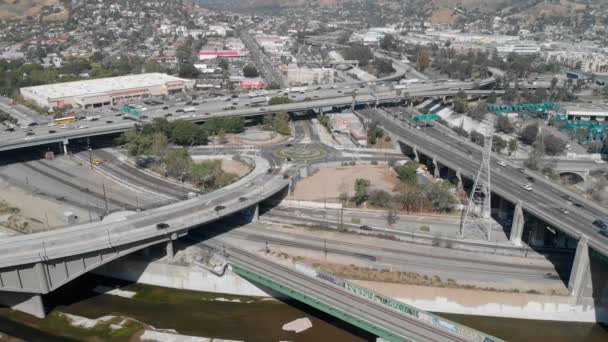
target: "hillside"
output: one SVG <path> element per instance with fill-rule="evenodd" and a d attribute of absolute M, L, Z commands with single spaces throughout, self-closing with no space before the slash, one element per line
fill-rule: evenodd
<path fill-rule="evenodd" d="M 43 14 L 46 20 L 63 20 L 67 15 L 67 11 L 58 9 L 54 10 L 53 6 L 63 6 L 63 0 L 0 0 L 0 19 L 13 19 L 24 18 L 28 16 L 34 17 L 40 14 Z"/>

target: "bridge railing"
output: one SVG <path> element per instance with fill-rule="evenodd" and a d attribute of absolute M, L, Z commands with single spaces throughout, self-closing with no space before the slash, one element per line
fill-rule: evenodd
<path fill-rule="evenodd" d="M 373 301 L 394 310 L 441 330 L 450 332 L 471 341 L 484 342 L 497 342 L 502 340 L 493 336 L 471 328 L 419 309 L 377 292 L 336 276 L 332 274 L 324 272 L 307 264 L 296 261 L 293 268 L 297 271 L 310 277 L 316 278 L 333 284 L 368 300 Z"/>

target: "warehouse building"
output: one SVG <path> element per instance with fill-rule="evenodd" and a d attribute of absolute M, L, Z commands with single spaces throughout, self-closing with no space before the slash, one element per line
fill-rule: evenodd
<path fill-rule="evenodd" d="M 20 92 L 24 99 L 31 101 L 43 107 L 54 108 L 63 108 L 70 107 L 86 109 L 116 104 L 134 98 L 143 98 L 154 96 L 167 95 L 186 91 L 193 88 L 194 81 L 159 73 L 142 74 L 114 77 L 36 86 L 20 88 Z"/>

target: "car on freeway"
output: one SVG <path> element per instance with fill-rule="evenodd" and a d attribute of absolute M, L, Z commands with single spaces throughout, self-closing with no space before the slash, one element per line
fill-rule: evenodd
<path fill-rule="evenodd" d="M 177 108 L 176 113 L 178 113 L 184 112 L 184 109 L 180 109 L 182 108 L 178 109 Z"/>
<path fill-rule="evenodd" d="M 565 214 L 568 214 L 569 212 L 567 208 L 565 207 L 561 207 L 559 208 L 560 212 L 561 212 Z"/>
<path fill-rule="evenodd" d="M 574 206 L 580 209 L 583 209 L 584 207 L 584 205 L 583 204 L 579 202 L 576 202 L 572 204 L 574 205 Z"/>
<path fill-rule="evenodd" d="M 34 138 L 31 136 L 27 136 L 23 139 L 28 140 L 30 140 Z"/>
<path fill-rule="evenodd" d="M 535 182 L 535 179 L 531 176 L 527 176 L 526 179 L 530 182 Z"/>
<path fill-rule="evenodd" d="M 170 113 L 169 113 L 167 113 L 163 116 L 166 117 L 170 117 L 174 115 Z"/>
<path fill-rule="evenodd" d="M 170 108 L 167 106 L 162 107 L 163 110 L 167 110 Z"/>
<path fill-rule="evenodd" d="M 503 167 L 506 167 L 507 166 L 506 162 L 505 162 L 501 160 L 501 161 L 496 162 L 499 163 L 497 164 Z"/>
<path fill-rule="evenodd" d="M 245 197 L 239 197 L 238 201 L 241 202 L 242 202 L 249 200 Z"/>
<path fill-rule="evenodd" d="M 219 205 L 215 207 L 215 211 L 220 211 L 226 208 L 226 207 L 222 205 Z"/>
<path fill-rule="evenodd" d="M 523 173 L 525 172 L 525 168 L 518 168 L 518 172 L 519 171 Z"/>
<path fill-rule="evenodd" d="M 528 184 L 522 184 L 521 187 L 526 190 L 529 191 L 533 190 L 532 189 L 532 188 L 531 184 L 527 183 Z"/>
<path fill-rule="evenodd" d="M 598 160 L 594 160 L 594 163 L 599 164 L 606 164 L 606 161 L 600 159 Z"/>
<path fill-rule="evenodd" d="M 56 126 L 56 123 L 54 122 L 49 122 L 48 124 L 47 122 L 47 127 L 51 127 Z"/>
<path fill-rule="evenodd" d="M 169 224 L 165 223 L 158 223 L 157 225 L 156 223 L 156 228 L 159 229 L 165 229 L 169 228 Z"/>
<path fill-rule="evenodd" d="M 49 134 L 53 134 L 57 132 L 54 130 L 49 130 L 48 132 Z"/>
<path fill-rule="evenodd" d="M 114 122 L 111 120 L 106 120 L 105 123 L 110 124 Z"/>
<path fill-rule="evenodd" d="M 28 127 L 29 125 L 29 127 L 36 126 L 39 124 L 35 122 L 30 122 L 32 123 L 29 123 Z"/>
<path fill-rule="evenodd" d="M 371 231 L 372 229 L 372 228 L 366 225 L 363 225 L 358 228 L 361 230 Z"/>
<path fill-rule="evenodd" d="M 592 224 L 597 227 L 603 230 L 606 229 L 608 229 L 608 221 L 604 219 L 595 219 Z"/>
<path fill-rule="evenodd" d="M 246 184 L 245 187 L 250 187 L 254 185 L 254 183 L 252 182 L 250 182 Z"/>
<path fill-rule="evenodd" d="M 30 131 L 26 133 L 26 136 L 31 136 L 35 135 L 35 133 L 31 131 Z"/>

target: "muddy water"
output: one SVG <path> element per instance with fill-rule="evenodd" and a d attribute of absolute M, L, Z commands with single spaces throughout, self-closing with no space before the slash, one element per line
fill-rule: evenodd
<path fill-rule="evenodd" d="M 43 299 L 52 312 L 65 312 L 95 319 L 105 315 L 124 315 L 161 329 L 173 329 L 182 334 L 245 341 L 277 341 L 281 340 L 298 341 L 374 341 L 374 337 L 357 328 L 341 322 L 328 315 L 295 302 L 256 300 L 247 297 L 229 296 L 161 288 L 124 282 L 92 275 L 85 275 Z M 588 324 L 535 321 L 441 314 L 446 317 L 510 341 L 527 341 L 536 340 L 560 342 L 564 341 L 608 341 L 608 330 L 598 324 Z M 12 336 L 29 341 L 72 341 L 93 338 L 63 334 L 44 321 L 22 315 L 17 315 L 3 308 L 0 312 L 0 330 Z M 99 284 L 122 287 L 122 289 L 137 292 L 137 296 L 132 299 L 109 295 L 100 295 L 92 291 Z M 280 329 L 286 323 L 307 316 L 312 322 L 313 327 L 298 334 Z"/>

